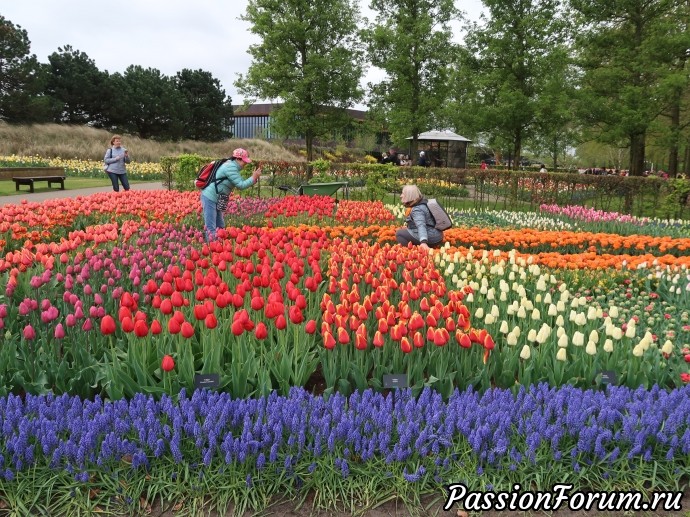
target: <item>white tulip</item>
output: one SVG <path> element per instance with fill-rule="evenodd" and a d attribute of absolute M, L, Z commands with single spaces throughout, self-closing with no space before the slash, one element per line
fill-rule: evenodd
<path fill-rule="evenodd" d="M 549 307 L 547 312 L 548 316 L 556 316 L 558 315 L 558 311 L 556 306 L 555 305 L 551 303 L 550 305 L 549 303 Z"/>
<path fill-rule="evenodd" d="M 578 331 L 576 331 L 573 336 L 572 341 L 573 345 L 578 346 L 583 346 L 584 344 L 584 334 Z"/>
<path fill-rule="evenodd" d="M 563 362 L 567 360 L 567 356 L 566 349 L 564 348 L 559 348 L 559 349 L 556 355 L 556 359 L 559 361 L 563 361 Z"/>
<path fill-rule="evenodd" d="M 504 319 L 501 323 L 501 325 L 499 331 L 504 334 L 507 334 L 509 331 L 508 326 L 508 322 L 505 320 Z"/>
<path fill-rule="evenodd" d="M 603 348 L 605 352 L 609 353 L 613 352 L 613 343 L 611 339 L 606 339 Z"/>
<path fill-rule="evenodd" d="M 619 311 L 618 307 L 614 306 L 612 306 L 611 308 L 610 306 L 608 313 L 611 318 L 617 318 L 619 315 Z"/>
<path fill-rule="evenodd" d="M 487 300 L 494 300 L 495 298 L 495 292 L 494 288 L 490 288 L 487 292 L 486 296 Z"/>
<path fill-rule="evenodd" d="M 486 286 L 484 285 L 482 285 L 479 290 L 480 294 L 485 295 L 486 295 L 488 290 Z"/>
<path fill-rule="evenodd" d="M 547 287 L 546 282 L 543 277 L 540 277 L 537 281 L 535 286 L 536 290 L 541 291 L 546 291 Z"/>
<path fill-rule="evenodd" d="M 537 321 L 541 320 L 540 316 L 540 312 L 538 309 L 534 308 L 531 315 L 532 320 Z"/>
<path fill-rule="evenodd" d="M 522 349 L 520 354 L 520 358 L 524 360 L 528 360 L 531 356 L 531 350 L 529 346 L 528 345 L 524 345 Z"/>
<path fill-rule="evenodd" d="M 547 292 L 544 296 L 543 301 L 544 304 L 551 304 L 552 302 L 551 293 Z"/>
<path fill-rule="evenodd" d="M 589 335 L 589 340 L 595 343 L 595 344 L 599 342 L 599 335 L 596 329 L 594 330 L 592 330 Z"/>
<path fill-rule="evenodd" d="M 556 336 L 559 338 L 566 333 L 565 328 L 561 326 L 558 326 L 556 330 Z"/>
<path fill-rule="evenodd" d="M 615 327 L 612 332 L 611 337 L 615 340 L 619 340 L 622 338 L 623 334 L 622 329 L 619 327 Z"/>
<path fill-rule="evenodd" d="M 499 317 L 500 313 L 500 311 L 497 305 L 494 304 L 491 309 L 491 313 L 493 317 L 497 319 Z"/>
<path fill-rule="evenodd" d="M 597 319 L 597 311 L 595 307 L 594 306 L 590 306 L 588 309 L 586 318 L 588 319 L 586 320 L 592 320 Z"/>
<path fill-rule="evenodd" d="M 557 317 L 555 322 L 557 326 L 564 326 L 564 319 L 562 314 L 559 314 Z"/>
<path fill-rule="evenodd" d="M 516 337 L 519 337 L 521 334 L 521 330 L 519 326 L 515 326 L 513 330 L 512 331 L 513 335 L 514 333 Z"/>
<path fill-rule="evenodd" d="M 644 351 L 643 347 L 638 344 L 634 347 L 632 352 L 635 357 L 642 357 L 644 353 Z"/>
<path fill-rule="evenodd" d="M 470 303 L 474 301 L 473 293 L 469 293 L 466 298 L 466 300 L 469 304 Z"/>
<path fill-rule="evenodd" d="M 568 344 L 568 338 L 567 334 L 564 333 L 559 337 L 558 342 L 558 347 L 563 348 L 567 348 Z"/>
<path fill-rule="evenodd" d="M 542 295 L 538 293 L 539 294 L 536 294 L 534 302 L 540 304 L 542 303 Z"/>
<path fill-rule="evenodd" d="M 535 342 L 537 337 L 537 333 L 535 329 L 530 329 L 527 336 L 527 340 L 530 342 Z"/>
<path fill-rule="evenodd" d="M 517 313 L 517 317 L 521 318 L 525 318 L 526 317 L 526 313 L 525 308 L 521 306 L 518 310 Z"/>
<path fill-rule="evenodd" d="M 561 313 L 565 311 L 565 303 L 561 300 L 560 300 L 556 303 L 556 307 L 559 313 L 560 311 Z"/>
<path fill-rule="evenodd" d="M 573 298 L 570 304 L 570 307 L 574 309 L 578 308 L 580 304 L 578 298 Z"/>
<path fill-rule="evenodd" d="M 559 287 L 558 289 L 562 294 L 566 292 L 567 290 L 567 285 L 564 283 L 562 283 Z"/>
<path fill-rule="evenodd" d="M 673 348 L 673 344 L 670 340 L 666 340 L 664 344 L 661 349 L 661 352 L 667 355 L 669 355 L 673 352 L 674 346 Z"/>
<path fill-rule="evenodd" d="M 479 319 L 483 318 L 484 314 L 484 310 L 482 307 L 478 307 L 475 312 L 474 317 L 475 315 L 475 318 Z"/>
<path fill-rule="evenodd" d="M 631 325 L 627 327 L 625 334 L 626 337 L 631 338 L 635 337 L 636 333 L 636 327 L 633 325 Z"/>
<path fill-rule="evenodd" d="M 518 337 L 514 334 L 512 332 L 507 334 L 507 345 L 511 346 L 515 346 L 517 343 L 517 341 Z"/>
<path fill-rule="evenodd" d="M 576 317 L 575 322 L 577 325 L 582 326 L 586 324 L 587 323 L 587 319 L 584 313 L 580 312 L 581 313 L 578 313 Z"/>
<path fill-rule="evenodd" d="M 507 296 L 506 292 L 501 292 L 499 297 L 500 301 L 505 302 L 507 301 Z"/>
<path fill-rule="evenodd" d="M 569 321 L 571 322 L 575 322 L 577 314 L 577 311 L 573 310 L 571 310 L 569 314 Z"/>
<path fill-rule="evenodd" d="M 585 348 L 585 352 L 589 355 L 595 355 L 597 351 L 595 342 L 589 341 L 588 342 Z"/>

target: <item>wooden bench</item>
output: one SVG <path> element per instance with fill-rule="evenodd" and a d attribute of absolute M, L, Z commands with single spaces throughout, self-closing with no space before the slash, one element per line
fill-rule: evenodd
<path fill-rule="evenodd" d="M 34 182 L 40 182 L 45 181 L 48 183 L 48 187 L 52 189 L 53 183 L 60 185 L 60 190 L 65 190 L 64 184 L 65 176 L 36 176 L 34 177 L 24 177 L 12 178 L 15 183 L 16 191 L 20 191 L 19 186 L 22 185 L 27 185 L 30 187 L 29 192 L 34 194 Z"/>
<path fill-rule="evenodd" d="M 15 183 L 16 191 L 19 191 L 20 185 L 29 185 L 29 192 L 34 193 L 34 183 L 46 181 L 49 188 L 59 185 L 60 190 L 65 190 L 64 183 L 66 178 L 64 168 L 54 167 L 19 167 L 15 168 L 9 167 L 0 168 L 0 179 L 12 179 Z"/>

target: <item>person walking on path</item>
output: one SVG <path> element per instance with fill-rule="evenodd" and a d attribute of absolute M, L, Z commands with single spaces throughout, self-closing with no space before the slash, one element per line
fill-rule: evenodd
<path fill-rule="evenodd" d="M 119 183 L 121 183 L 125 191 L 130 191 L 126 168 L 126 164 L 131 162 L 127 149 L 122 146 L 121 135 L 114 135 L 110 140 L 111 147 L 107 149 L 104 158 L 104 169 L 110 178 L 115 192 L 119 192 Z"/>

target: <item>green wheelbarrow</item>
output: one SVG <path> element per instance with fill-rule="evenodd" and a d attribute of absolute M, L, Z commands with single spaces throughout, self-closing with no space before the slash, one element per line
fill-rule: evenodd
<path fill-rule="evenodd" d="M 290 192 L 296 195 L 304 195 L 308 196 L 321 195 L 326 195 L 331 196 L 335 194 L 337 195 L 338 190 L 344 187 L 346 199 L 349 199 L 349 191 L 347 182 L 331 182 L 329 183 L 314 183 L 302 185 L 296 188 L 287 186 L 279 186 L 278 189 L 284 192 Z"/>

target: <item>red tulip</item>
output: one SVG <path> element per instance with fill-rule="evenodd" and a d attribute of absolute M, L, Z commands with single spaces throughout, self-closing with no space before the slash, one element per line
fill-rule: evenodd
<path fill-rule="evenodd" d="M 341 344 L 346 344 L 350 342 L 350 336 L 348 332 L 342 327 L 338 327 L 337 332 L 338 338 L 338 342 Z"/>
<path fill-rule="evenodd" d="M 412 351 L 412 347 L 410 343 L 408 338 L 406 336 L 401 339 L 400 346 L 402 351 L 407 354 L 411 352 Z"/>
<path fill-rule="evenodd" d="M 373 343 L 374 346 L 378 348 L 382 347 L 384 344 L 383 334 L 379 331 L 377 330 L 374 336 Z"/>
<path fill-rule="evenodd" d="M 160 304 L 160 308 L 161 312 L 165 315 L 170 315 L 173 311 L 173 307 L 172 303 L 170 299 L 163 299 Z"/>
<path fill-rule="evenodd" d="M 174 369 L 175 365 L 174 359 L 169 355 L 165 355 L 162 360 L 161 365 L 162 370 L 166 372 L 170 372 Z"/>
<path fill-rule="evenodd" d="M 184 338 L 191 338 L 194 334 L 194 329 L 190 323 L 186 321 L 185 322 L 181 324 L 181 332 Z"/>
<path fill-rule="evenodd" d="M 307 322 L 305 326 L 305 331 L 309 334 L 314 334 L 316 330 L 316 321 L 312 319 Z"/>
<path fill-rule="evenodd" d="M 259 322 L 256 326 L 255 331 L 255 337 L 260 340 L 266 339 L 268 335 L 268 331 L 266 326 L 263 322 Z"/>
<path fill-rule="evenodd" d="M 181 330 L 181 326 L 179 322 L 174 318 L 171 318 L 168 322 L 168 332 L 173 335 L 178 334 Z"/>
<path fill-rule="evenodd" d="M 110 315 L 106 315 L 101 319 L 100 326 L 101 333 L 104 335 L 109 335 L 114 333 L 116 329 L 115 319 Z"/>
<path fill-rule="evenodd" d="M 151 324 L 150 330 L 153 335 L 157 335 L 161 333 L 162 331 L 162 327 L 160 322 L 156 319 L 154 319 Z"/>
<path fill-rule="evenodd" d="M 457 330 L 455 334 L 455 338 L 459 345 L 464 348 L 471 348 L 472 343 L 468 335 L 463 332 L 459 330 Z"/>
<path fill-rule="evenodd" d="M 129 317 L 125 317 L 121 322 L 121 326 L 123 331 L 127 333 L 134 331 L 134 324 L 133 320 Z"/>
<path fill-rule="evenodd" d="M 134 332 L 136 336 L 141 338 L 147 336 L 148 334 L 148 326 L 144 320 L 137 320 L 134 325 Z"/>
<path fill-rule="evenodd" d="M 335 347 L 336 343 L 336 342 L 333 336 L 330 332 L 326 332 L 323 336 L 324 343 L 324 347 L 329 350 L 331 350 Z"/>
<path fill-rule="evenodd" d="M 422 348 L 424 345 L 424 338 L 421 332 L 415 332 L 413 336 L 413 345 L 417 348 Z"/>
<path fill-rule="evenodd" d="M 284 330 L 287 326 L 287 322 L 285 317 L 282 313 L 276 318 L 275 323 L 275 325 L 278 330 Z"/>
<path fill-rule="evenodd" d="M 205 320 L 205 324 L 208 329 L 214 329 L 217 327 L 218 323 L 216 318 L 214 314 L 212 313 L 211 313 L 206 316 Z"/>
<path fill-rule="evenodd" d="M 195 305 L 194 308 L 194 315 L 196 319 L 196 320 L 200 321 L 205 319 L 207 315 L 207 311 L 205 306 L 203 305 Z"/>

